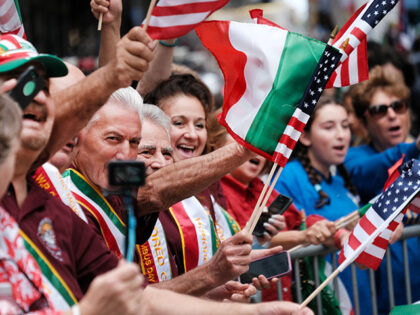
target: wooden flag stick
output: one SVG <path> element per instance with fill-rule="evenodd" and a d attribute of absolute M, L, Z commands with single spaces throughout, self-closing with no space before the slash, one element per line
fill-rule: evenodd
<path fill-rule="evenodd" d="M 340 272 L 340 271 L 341 270 L 337 269 L 326 279 L 325 279 L 323 283 L 310 295 L 306 298 L 304 302 L 300 304 L 300 309 L 302 309 L 308 305 L 312 300 L 317 295 L 321 292 L 323 288 L 325 288 L 328 283 L 336 277 Z"/>
<path fill-rule="evenodd" d="M 356 210 L 351 213 L 343 217 L 342 217 L 335 222 L 336 229 L 339 229 L 344 227 L 350 223 L 357 220 L 359 217 L 358 210 Z M 289 254 L 297 250 L 307 246 L 311 244 L 307 243 L 305 244 L 301 244 L 294 247 L 288 250 Z"/>
<path fill-rule="evenodd" d="M 97 30 L 100 31 L 101 31 L 102 24 L 103 14 L 104 13 L 100 13 L 99 17 L 98 22 Z"/>
<path fill-rule="evenodd" d="M 156 4 L 156 0 L 151 0 L 146 17 L 143 28 L 146 33 L 149 24 L 150 22 L 151 16 L 153 9 L 154 8 Z"/>
<path fill-rule="evenodd" d="M 331 45 L 338 32 L 339 29 L 337 25 L 336 25 L 331 33 L 327 44 L 330 45 Z"/>
<path fill-rule="evenodd" d="M 245 228 L 248 232 L 253 233 L 251 232 L 250 231 L 250 225 L 254 219 L 254 218 L 257 214 L 258 210 L 260 209 L 261 203 L 263 199 L 268 188 L 272 178 L 277 167 L 277 165 L 278 164 L 274 163 L 270 171 L 269 175 L 265 184 L 262 191 L 261 192 L 258 200 L 255 206 L 252 214 Z"/>
<path fill-rule="evenodd" d="M 274 188 L 283 169 L 281 166 L 278 170 L 276 175 L 268 190 L 267 194 L 266 194 L 262 203 L 258 210 L 253 212 L 251 218 L 247 224 L 247 228 L 248 232 L 252 234 L 253 230 L 254 230 L 259 218 L 260 217 L 263 210 L 266 205 L 269 198 Z M 276 166 L 277 168 L 277 163 Z"/>

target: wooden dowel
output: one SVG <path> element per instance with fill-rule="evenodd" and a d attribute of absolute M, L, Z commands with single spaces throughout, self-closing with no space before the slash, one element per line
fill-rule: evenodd
<path fill-rule="evenodd" d="M 149 24 L 150 22 L 152 12 L 154 7 L 155 7 L 156 1 L 157 0 L 151 0 L 146 17 L 143 28 L 146 33 Z"/>
<path fill-rule="evenodd" d="M 300 309 L 302 309 L 308 305 L 316 295 L 318 295 L 327 284 L 337 276 L 340 272 L 340 271 L 341 270 L 337 269 L 326 279 L 325 279 L 323 283 L 310 295 L 305 299 L 305 301 L 300 304 Z"/>
<path fill-rule="evenodd" d="M 99 17 L 98 22 L 97 30 L 100 31 L 101 31 L 102 24 L 103 14 L 104 13 L 100 13 Z"/>

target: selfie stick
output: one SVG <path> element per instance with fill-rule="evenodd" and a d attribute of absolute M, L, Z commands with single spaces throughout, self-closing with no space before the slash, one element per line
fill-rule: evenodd
<path fill-rule="evenodd" d="M 123 203 L 126 205 L 128 214 L 127 240 L 127 244 L 125 256 L 127 261 L 129 262 L 133 262 L 133 258 L 135 249 L 136 239 L 136 228 L 137 222 L 136 218 L 134 214 L 133 204 L 132 203 L 131 190 L 127 189 L 125 189 L 124 188 L 122 198 L 123 196 Z"/>

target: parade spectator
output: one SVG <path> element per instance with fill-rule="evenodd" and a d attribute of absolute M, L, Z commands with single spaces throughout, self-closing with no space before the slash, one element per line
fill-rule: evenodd
<path fill-rule="evenodd" d="M 361 197 L 363 202 L 367 202 L 381 192 L 388 175 L 387 170 L 405 154 L 404 160 L 419 157 L 420 140 L 419 136 L 414 142 L 405 143 L 409 138 L 410 122 L 409 99 L 410 93 L 400 76 L 390 73 L 383 67 L 378 66 L 371 70 L 368 80 L 361 83 L 352 91 L 352 99 L 357 117 L 365 127 L 371 140 L 369 144 L 351 148 L 346 158 L 345 163 Z M 406 303 L 403 260 L 403 246 L 401 240 L 390 246 L 391 251 L 394 288 L 396 305 Z M 388 300 L 388 286 L 386 269 L 387 263 L 385 259 L 381 264 L 376 275 L 377 296 L 379 301 Z M 407 240 L 409 255 L 409 269 L 414 270 L 419 263 L 419 245 L 417 239 L 413 238 Z M 419 216 L 409 210 L 403 220 L 405 225 L 418 222 Z M 413 289 L 420 284 L 420 276 L 415 273 L 410 276 Z M 385 303 L 378 303 L 380 313 L 389 313 L 389 306 Z M 418 300 L 420 297 L 414 289 L 414 300 Z"/>
<path fill-rule="evenodd" d="M 350 142 L 350 128 L 346 109 L 331 97 L 325 96 L 319 100 L 314 111 L 306 125 L 294 152 L 296 158 L 286 165 L 275 187 L 281 193 L 291 196 L 297 207 L 304 210 L 307 215 L 315 215 L 334 222 L 339 219 L 359 208 L 359 198 L 356 190 L 343 164 Z M 351 302 L 345 298 L 353 292 L 350 270 L 346 270 L 340 276 L 346 286 L 347 292 L 341 288 L 338 294 L 340 298 L 340 308 L 351 308 Z M 341 229 L 336 232 L 334 238 L 330 238 L 327 244 L 341 248 L 354 225 L 348 229 Z M 370 297 L 367 271 L 359 271 L 358 280 L 359 296 Z M 366 310 L 370 311 L 370 299 L 366 298 L 365 302 Z M 325 235 L 319 234 L 320 240 L 325 241 Z"/>

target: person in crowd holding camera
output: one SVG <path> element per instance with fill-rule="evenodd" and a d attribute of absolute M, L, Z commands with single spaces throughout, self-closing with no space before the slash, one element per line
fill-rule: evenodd
<path fill-rule="evenodd" d="M 414 141 L 408 143 L 410 126 L 410 116 L 409 103 L 410 91 L 404 83 L 403 77 L 397 72 L 388 72 L 387 67 L 377 66 L 370 71 L 368 80 L 358 84 L 352 91 L 351 96 L 356 115 L 367 131 L 370 140 L 368 144 L 350 148 L 345 164 L 364 203 L 381 192 L 388 175 L 387 170 L 404 155 L 404 161 L 414 158 L 418 159 L 420 155 L 420 136 Z M 390 246 L 391 251 L 395 301 L 396 305 L 406 303 L 403 256 L 403 246 L 401 240 Z M 389 300 L 387 276 L 387 261 L 383 260 L 376 275 L 376 282 L 378 301 Z M 419 243 L 417 238 L 411 238 L 407 240 L 410 270 L 415 270 L 420 263 Z M 408 210 L 403 220 L 404 225 L 418 223 L 420 219 L 418 215 Z M 412 289 L 420 286 L 420 275 L 413 273 L 411 277 Z M 389 305 L 386 303 L 378 303 L 380 313 L 389 313 Z M 420 299 L 420 292 L 412 290 L 414 300 Z"/>
<path fill-rule="evenodd" d="M 26 249 L 24 244 L 27 240 L 21 237 L 18 225 L 15 221 L 4 209 L 0 207 L 0 264 L 0 284 L 10 283 L 11 291 L 9 300 L 1 299 L 8 295 L 1 296 L 0 313 L 5 314 L 35 313 L 40 314 L 72 314 L 71 310 L 64 313 L 56 309 L 61 309 L 57 302 L 52 300 L 53 296 L 47 288 L 46 282 L 36 261 Z M 138 267 L 133 264 L 130 265 L 122 262 L 118 268 L 99 277 L 90 286 L 86 295 L 77 307 L 83 314 L 92 314 L 96 313 L 107 314 L 114 314 L 114 312 L 123 310 L 127 314 L 137 314 L 138 304 L 141 300 L 142 289 L 141 287 L 143 280 L 138 273 Z M 4 95 L 0 95 L 0 171 L 2 178 L 0 185 L 0 198 L 4 195 L 13 176 L 14 172 L 15 157 L 20 145 L 20 133 L 22 125 L 22 113 L 17 104 Z M 117 292 L 113 287 L 104 292 L 101 286 L 110 281 L 124 288 L 121 292 Z M 137 293 L 133 295 L 128 293 L 132 288 L 137 288 Z"/>

